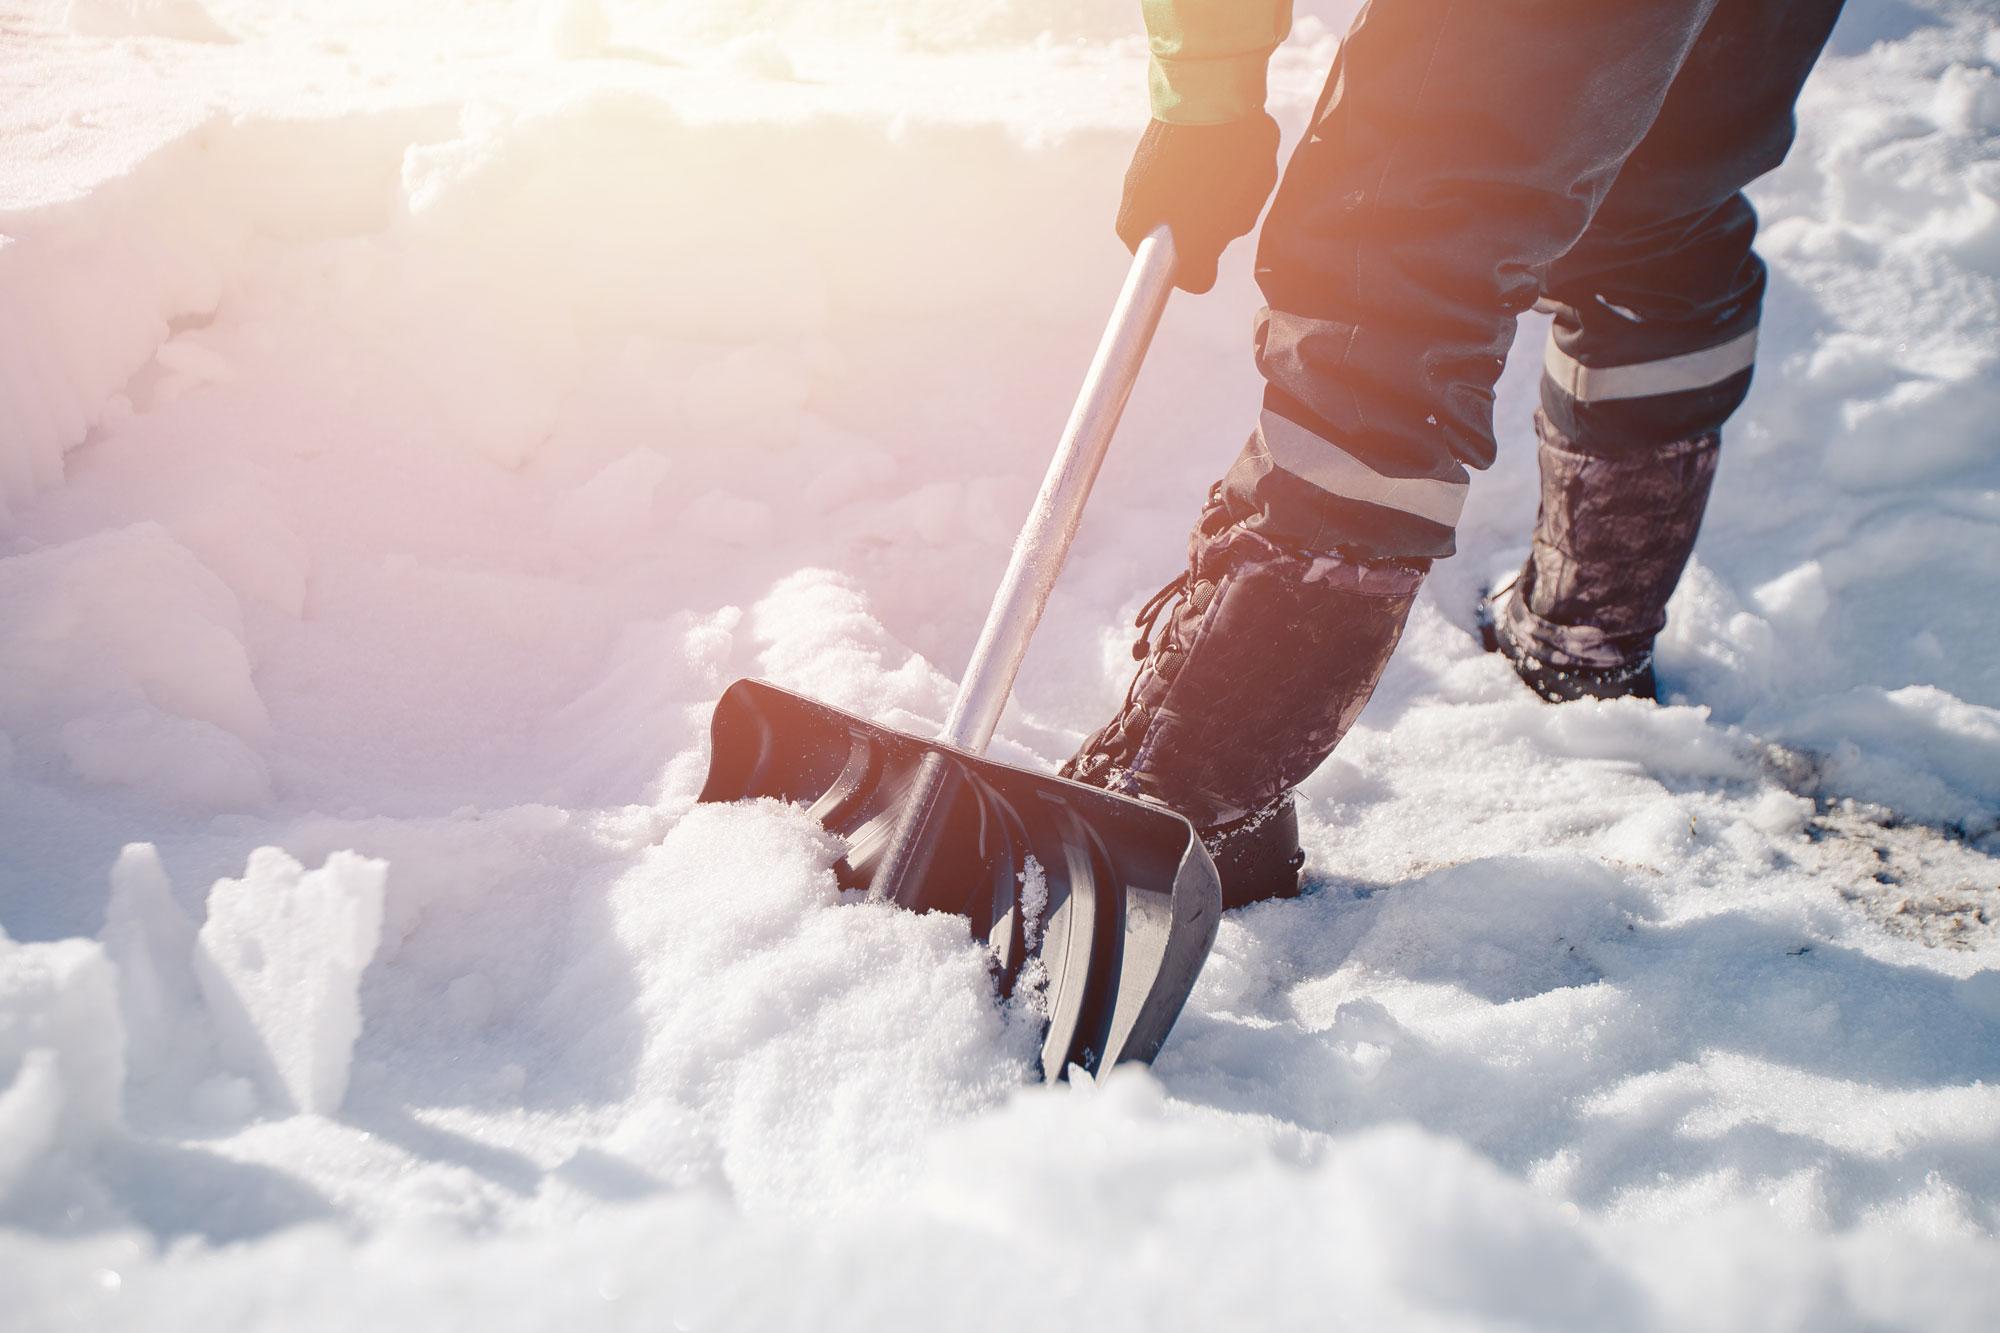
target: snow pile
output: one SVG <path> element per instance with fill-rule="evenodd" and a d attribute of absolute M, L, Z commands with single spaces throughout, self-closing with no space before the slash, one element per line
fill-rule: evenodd
<path fill-rule="evenodd" d="M 608 901 L 619 945 L 634 962 L 641 984 L 628 1006 L 608 1006 L 618 1031 L 643 1033 L 629 1116 L 601 1147 L 666 1180 L 701 1178 L 687 1142 L 694 1125 L 713 1143 L 700 1154 L 746 1204 L 846 1205 L 889 1187 L 932 1130 L 988 1105 L 1022 1081 L 1038 1043 L 1030 1023 L 1012 1021 L 993 1002 L 985 958 L 956 918 L 918 917 L 878 903 L 833 910 L 838 846 L 800 810 L 774 806 L 696 809 L 612 887 Z"/>
<path fill-rule="evenodd" d="M 1755 397 L 1731 432 L 1713 514 L 1661 651 L 1669 705 L 1542 706 L 1468 632 L 1476 587 L 1517 564 L 1534 508 L 1530 410 L 1541 328 L 1528 327 L 1500 389 L 1501 453 L 1363 723 L 1303 792 L 1314 894 L 1234 914 L 1158 1067 L 1071 1089 L 1026 1086 L 1033 1014 L 993 1003 L 985 958 L 957 921 L 842 900 L 837 843 L 793 808 L 698 808 L 709 706 L 732 678 L 754 674 L 912 731 L 935 728 L 1121 273 L 1108 219 L 1141 105 L 1133 14 L 1123 5 L 596 5 L 336 6 L 342 15 L 216 3 L 238 45 L 98 41 L 24 21 L 28 89 L 0 170 L 0 924 L 0 1250 L 11 1328 L 408 1324 L 1019 1327 L 1024 1300 L 1102 1328 L 1348 1321 L 1364 1327 L 1980 1328 L 1991 1316 L 2000 1210 L 1999 643 L 1993 632 L 1997 466 L 1983 430 L 2000 376 L 2000 271 L 1993 254 L 1996 45 L 1982 14 L 1858 1 L 1807 101 L 1794 160 L 1756 190 L 1775 276 Z M 1189 514 L 1254 411 L 1248 254 L 1238 249 L 1215 296 L 1174 303 L 994 751 L 1051 766 L 1124 690 L 1131 610 L 1180 563 Z M 1326 5 L 1279 60 L 1279 110 L 1296 127 L 1345 7 Z M 96 180 L 43 179 L 33 155 L 101 164 Z M 182 85 L 221 106 L 155 122 Z M 992 1299 L 999 1268 L 1030 1298 Z"/>

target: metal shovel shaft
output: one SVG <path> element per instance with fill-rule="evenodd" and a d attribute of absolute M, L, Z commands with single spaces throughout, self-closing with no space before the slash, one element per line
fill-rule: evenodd
<path fill-rule="evenodd" d="M 1017 674 L 1081 520 L 1082 512 L 1169 296 L 1176 259 L 1170 232 L 1162 225 L 1141 242 L 1039 492 L 1016 543 L 939 740 L 970 752 L 983 752 L 1000 720 Z"/>
<path fill-rule="evenodd" d="M 1121 1060 L 1151 1060 L 1181 1011 L 1215 937 L 1222 899 L 1216 869 L 1189 821 L 1161 806 L 982 757 L 1005 706 L 1171 289 L 1175 257 L 1170 235 L 1162 228 L 1143 240 L 995 597 L 941 736 L 928 743 L 757 681 L 737 681 L 716 705 L 704 803 L 766 797 L 798 802 L 843 842 L 839 883 L 912 911 L 956 913 L 988 948 L 1003 996 L 1029 977 L 1044 1028 L 1038 1068 L 1055 1079 L 1075 1065 L 1093 1073 Z"/>

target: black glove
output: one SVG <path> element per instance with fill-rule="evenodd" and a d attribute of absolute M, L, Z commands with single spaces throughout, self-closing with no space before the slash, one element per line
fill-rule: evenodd
<path fill-rule="evenodd" d="M 1231 241 L 1250 232 L 1277 181 L 1278 125 L 1262 112 L 1251 118 L 1214 125 L 1182 125 L 1153 120 L 1141 138 L 1125 179 L 1124 193 L 1116 224 L 1119 237 L 1133 251 L 1150 231 L 1164 222 L 1171 228 L 1177 252 L 1176 285 L 1194 294 L 1208 291 L 1215 283 L 1218 258 Z"/>

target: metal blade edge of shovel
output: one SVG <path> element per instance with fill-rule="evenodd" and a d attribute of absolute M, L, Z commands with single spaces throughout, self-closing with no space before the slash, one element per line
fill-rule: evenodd
<path fill-rule="evenodd" d="M 872 890 L 886 851 L 908 823 L 911 790 L 941 768 L 951 774 L 950 792 L 925 813 L 935 826 L 924 870 L 896 900 L 904 907 L 957 913 L 989 947 L 1002 995 L 1021 994 L 1047 1014 L 1040 1063 L 1045 1077 L 1062 1078 L 1073 1064 L 1094 1075 L 1118 1061 L 1151 1061 L 1182 1010 L 1212 944 L 1221 914 L 1220 887 L 1213 864 L 1188 821 L 1169 810 L 896 731 L 761 681 L 739 680 L 727 689 L 713 715 L 710 765 L 701 803 L 767 798 L 798 804 L 847 842 L 847 855 L 837 870 L 845 888 Z"/>

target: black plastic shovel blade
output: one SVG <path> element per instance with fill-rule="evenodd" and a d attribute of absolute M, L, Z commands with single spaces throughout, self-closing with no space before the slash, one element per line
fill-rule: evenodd
<path fill-rule="evenodd" d="M 1075 1064 L 1092 1073 L 1122 1060 L 1151 1061 L 1178 1016 L 1213 942 L 1221 913 L 1220 888 L 1212 862 L 1187 820 L 1158 807 L 1044 774 L 1022 770 L 884 727 L 759 681 L 741 679 L 726 691 L 713 714 L 711 759 L 702 803 L 769 797 L 800 804 L 848 843 L 840 880 L 913 909 L 961 914 L 991 949 L 1001 991 L 1038 990 L 1048 1021 L 1040 1062 L 1046 1076 L 1061 1078 Z M 914 829 L 924 849 L 916 863 L 907 855 Z"/>

